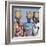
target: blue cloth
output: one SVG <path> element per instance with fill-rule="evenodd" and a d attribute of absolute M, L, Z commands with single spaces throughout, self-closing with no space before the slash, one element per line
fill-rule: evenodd
<path fill-rule="evenodd" d="M 33 27 L 32 23 L 25 23 L 24 25 L 24 29 L 27 30 L 33 29 L 31 28 Z"/>

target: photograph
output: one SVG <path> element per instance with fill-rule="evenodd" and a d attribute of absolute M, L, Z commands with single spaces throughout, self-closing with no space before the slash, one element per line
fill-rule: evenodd
<path fill-rule="evenodd" d="M 41 24 L 39 22 L 39 8 L 35 9 L 37 8 L 13 8 L 13 15 L 12 13 L 13 19 L 13 29 L 14 33 L 12 34 L 16 37 L 20 37 L 29 36 L 36 36 L 38 34 L 39 30 L 39 25 L 37 24 Z"/>

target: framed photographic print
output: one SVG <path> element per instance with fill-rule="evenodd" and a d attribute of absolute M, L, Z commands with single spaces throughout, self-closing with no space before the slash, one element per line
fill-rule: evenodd
<path fill-rule="evenodd" d="M 5 1 L 5 44 L 21 44 L 28 43 L 32 43 L 45 42 L 45 3 L 39 2 L 26 2 L 22 1 L 24 2 L 20 1 L 21 2 L 17 1 Z"/>

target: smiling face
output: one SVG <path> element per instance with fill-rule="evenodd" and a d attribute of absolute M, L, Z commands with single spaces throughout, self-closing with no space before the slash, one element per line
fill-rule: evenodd
<path fill-rule="evenodd" d="M 39 12 L 36 12 L 35 15 L 36 18 L 39 19 Z"/>
<path fill-rule="evenodd" d="M 28 16 L 27 16 L 29 19 L 33 17 L 33 13 L 29 11 Z"/>
<path fill-rule="evenodd" d="M 21 15 L 20 16 L 20 11 L 16 11 L 15 14 L 16 18 L 20 19 Z"/>

